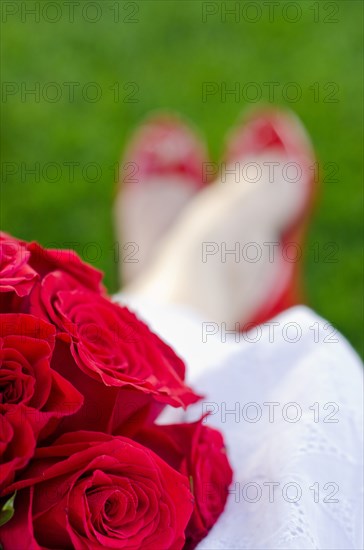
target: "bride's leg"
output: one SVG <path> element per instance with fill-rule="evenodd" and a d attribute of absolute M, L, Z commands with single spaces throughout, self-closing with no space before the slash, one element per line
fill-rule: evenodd
<path fill-rule="evenodd" d="M 126 290 L 130 293 L 160 302 L 185 304 L 200 310 L 207 319 L 225 323 L 233 327 L 238 320 L 242 324 L 251 320 L 262 307 L 278 292 L 288 284 L 292 269 L 292 262 L 284 257 L 279 246 L 283 233 L 299 218 L 306 203 L 311 174 L 305 160 L 293 151 L 263 144 L 260 150 L 254 151 L 240 146 L 241 157 L 228 165 L 228 170 L 222 172 L 218 181 L 198 194 L 185 210 L 183 214 L 166 237 L 149 269 L 133 282 Z M 287 177 L 287 163 L 302 167 L 300 177 Z"/>
<path fill-rule="evenodd" d="M 117 235 L 124 260 L 119 266 L 121 283 L 129 283 L 146 270 L 158 247 L 160 240 L 174 222 L 183 208 L 204 184 L 202 171 L 204 164 L 208 162 L 207 150 L 203 142 L 195 132 L 177 116 L 168 113 L 154 115 L 138 128 L 131 141 L 124 156 L 120 169 L 120 180 L 119 191 L 115 202 L 114 215 Z"/>

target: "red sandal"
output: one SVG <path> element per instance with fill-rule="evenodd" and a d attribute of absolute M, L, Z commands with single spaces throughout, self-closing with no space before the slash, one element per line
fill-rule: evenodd
<path fill-rule="evenodd" d="M 145 269 L 161 239 L 168 230 L 184 207 L 197 192 L 208 183 L 205 176 L 206 169 L 209 159 L 205 143 L 195 131 L 177 115 L 166 113 L 158 113 L 148 118 L 136 131 L 127 146 L 120 168 L 120 178 L 115 207 L 115 217 L 120 246 L 119 263 L 123 282 L 129 282 Z"/>
<path fill-rule="evenodd" d="M 314 173 L 316 159 L 308 136 L 301 123 L 295 115 L 275 109 L 269 109 L 256 112 L 250 115 L 244 125 L 239 126 L 230 137 L 227 147 L 226 156 L 226 162 L 230 164 L 245 158 L 250 159 L 272 152 L 287 156 L 287 162 L 295 162 L 302 170 L 302 184 L 306 186 L 306 190 L 298 216 L 281 234 L 280 243 L 280 253 L 288 249 L 291 243 L 302 251 L 302 246 L 317 190 Z M 281 274 L 264 304 L 259 306 L 250 318 L 248 323 L 244 322 L 243 331 L 267 321 L 288 308 L 305 302 L 302 281 L 302 252 L 300 259 L 294 262 L 287 260 L 283 262 Z"/>

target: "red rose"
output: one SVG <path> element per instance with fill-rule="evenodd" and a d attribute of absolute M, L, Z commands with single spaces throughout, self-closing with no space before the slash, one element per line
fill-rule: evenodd
<path fill-rule="evenodd" d="M 32 291 L 25 307 L 26 311 L 37 317 L 52 323 L 57 326 L 59 323 L 57 312 L 54 308 L 54 304 L 56 303 L 58 292 L 66 290 L 82 290 L 83 288 L 76 279 L 64 272 L 60 271 L 53 271 L 45 276 L 39 283 L 35 285 Z"/>
<path fill-rule="evenodd" d="M 56 424 L 59 418 L 72 413 L 79 409 L 83 401 L 82 395 L 66 380 L 58 373 L 51 369 L 50 363 L 55 340 L 55 329 L 52 325 L 30 315 L 22 314 L 2 314 L 0 325 L 0 413 L 6 413 L 23 421 L 25 417 L 32 426 L 36 438 L 48 434 L 50 428 Z"/>
<path fill-rule="evenodd" d="M 23 310 L 53 323 L 57 322 L 56 321 L 53 308 L 53 301 L 60 290 L 85 289 L 92 291 L 98 294 L 105 294 L 105 290 L 101 283 L 102 277 L 102 273 L 83 262 L 73 250 L 68 250 L 44 249 L 36 243 L 30 243 L 26 247 L 31 254 L 29 263 L 38 273 L 40 280 L 34 287 L 30 297 L 29 301 L 23 304 Z"/>
<path fill-rule="evenodd" d="M 55 273 L 58 277 L 64 275 L 61 281 L 67 283 L 65 289 L 81 287 L 103 294 L 105 291 L 101 283 L 102 273 L 81 260 L 74 250 L 50 249 L 44 249 L 37 243 L 27 243 L 14 238 L 4 233 L 0 233 L 0 291 L 6 294 L 1 297 L 1 311 L 6 312 L 18 312 L 31 313 L 44 319 L 53 321 L 52 316 L 47 317 L 43 302 L 42 289 L 44 281 L 48 275 Z M 30 293 L 31 301 L 27 300 Z M 15 291 L 16 295 L 12 293 L 9 291 Z"/>
<path fill-rule="evenodd" d="M 195 547 L 200 540 L 205 537 L 224 509 L 228 494 L 228 488 L 232 480 L 232 470 L 228 461 L 222 435 L 217 431 L 203 424 L 202 419 L 196 423 L 162 426 L 154 425 L 140 432 L 136 439 L 156 452 L 161 458 L 190 479 L 191 489 L 195 499 L 194 511 L 186 531 L 186 548 L 190 549 Z"/>
<path fill-rule="evenodd" d="M 192 512 L 193 502 L 187 478 L 175 471 L 153 452 L 128 438 L 109 436 L 94 432 L 78 432 L 63 436 L 51 446 L 38 449 L 34 459 L 21 480 L 9 487 L 7 493 L 17 490 L 14 516 L 2 529 L 0 541 L 5 550 L 25 548 L 40 549 L 57 548 L 83 550 L 107 548 L 135 550 L 177 550 L 182 548 L 185 540 L 184 532 Z"/>
<path fill-rule="evenodd" d="M 15 292 L 17 296 L 22 297 L 29 294 L 36 280 L 37 274 L 35 270 L 29 265 L 30 253 L 26 248 L 24 243 L 15 239 L 3 232 L 0 232 L 0 292 Z"/>
<path fill-rule="evenodd" d="M 55 294 L 52 305 L 57 315 L 58 335 L 59 342 L 56 347 L 56 351 L 52 367 L 72 382 L 85 398 L 85 403 L 80 412 L 67 422 L 62 424 L 62 430 L 92 429 L 112 433 L 128 433 L 121 430 L 122 424 L 127 420 L 129 424 L 139 424 L 138 417 L 144 410 L 143 419 L 147 415 L 151 404 L 158 401 L 158 413 L 164 404 L 186 407 L 200 398 L 184 383 L 185 369 L 184 364 L 178 356 L 126 308 L 113 303 L 104 297 L 86 291 L 76 290 L 67 292 L 61 291 Z"/>
<path fill-rule="evenodd" d="M 101 282 L 102 278 L 102 272 L 92 267 L 80 259 L 76 252 L 72 250 L 54 249 L 45 249 L 35 242 L 27 244 L 27 250 L 31 253 L 29 261 L 29 265 L 39 274 L 42 279 L 50 272 L 59 271 L 72 277 L 79 285 L 95 292 L 102 293 L 104 292 Z"/>
<path fill-rule="evenodd" d="M 34 454 L 35 446 L 35 440 L 32 428 L 30 424 L 24 415 L 15 415 L 9 412 L 0 415 L 0 493 L 4 487 L 13 481 L 15 473 L 26 466 Z"/>

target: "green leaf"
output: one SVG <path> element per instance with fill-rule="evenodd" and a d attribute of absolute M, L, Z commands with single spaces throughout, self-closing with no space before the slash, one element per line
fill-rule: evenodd
<path fill-rule="evenodd" d="M 16 494 L 16 490 L 12 496 L 4 503 L 0 511 L 0 526 L 4 525 L 6 523 L 13 517 L 14 513 L 14 501 Z"/>

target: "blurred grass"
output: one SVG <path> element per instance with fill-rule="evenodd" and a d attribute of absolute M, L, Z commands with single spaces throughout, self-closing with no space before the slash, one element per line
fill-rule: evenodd
<path fill-rule="evenodd" d="M 217 161 L 222 149 L 222 137 L 244 109 L 255 104 L 244 97 L 237 101 L 230 94 L 224 103 L 218 93 L 202 102 L 203 82 L 224 82 L 231 89 L 237 81 L 242 88 L 248 82 L 256 82 L 263 93 L 262 100 L 269 101 L 267 82 L 278 82 L 273 103 L 289 106 L 299 114 L 312 136 L 326 182 L 322 183 L 320 202 L 310 230 L 305 265 L 309 304 L 343 333 L 360 351 L 363 326 L 362 261 L 362 94 L 362 33 L 363 5 L 361 1 L 318 2 L 294 2 L 303 11 L 299 20 L 293 24 L 294 12 L 284 12 L 286 2 L 280 2 L 273 22 L 269 21 L 267 5 L 261 4 L 262 17 L 254 24 L 254 11 L 246 12 L 238 21 L 229 15 L 222 22 L 221 11 L 236 6 L 236 2 L 163 1 L 111 2 L 98 2 L 103 15 L 95 24 L 81 18 L 81 8 L 75 7 L 75 21 L 70 23 L 63 1 L 58 1 L 63 17 L 56 24 L 48 21 L 55 17 L 51 9 L 37 22 L 31 14 L 22 22 L 21 9 L 13 16 L 7 16 L 2 26 L 2 81 L 32 88 L 38 82 L 42 91 L 48 82 L 56 82 L 63 89 L 60 100 L 53 103 L 41 95 L 39 103 L 30 95 L 22 99 L 20 92 L 2 99 L 2 227 L 16 236 L 45 244 L 66 247 L 68 242 L 87 259 L 105 271 L 106 284 L 111 293 L 118 288 L 111 211 L 115 185 L 112 169 L 130 132 L 145 114 L 156 108 L 176 109 L 194 121 L 206 135 L 213 160 Z M 60 179 L 51 183 L 52 171 L 37 178 L 23 171 L 37 162 L 42 166 L 51 162 L 63 167 Z M 102 98 L 94 103 L 85 101 L 80 90 L 89 82 L 97 82 L 102 91 Z M 282 91 L 288 82 L 296 82 L 302 91 L 302 98 L 294 103 L 287 101 Z M 81 169 L 88 163 L 97 163 L 102 168 L 102 176 L 92 184 L 92 168 L 85 179 Z M 328 242 L 338 244 L 337 263 L 329 263 L 324 247 Z M 74 101 L 70 101 L 64 82 L 78 82 Z M 326 102 L 330 89 L 324 86 L 333 81 L 338 89 L 333 96 L 338 102 Z M 73 182 L 64 162 L 79 162 Z M 208 5 L 219 12 L 202 20 L 202 11 Z M 330 162 L 338 165 L 336 177 L 330 179 L 328 168 Z M 120 98 L 116 100 L 112 86 L 119 82 Z M 139 89 L 131 96 L 136 102 L 127 102 L 127 94 L 133 92 L 132 86 Z M 15 163 L 16 174 L 8 175 L 9 163 Z M 320 96 L 315 100 L 312 85 L 319 86 Z M 319 22 L 314 21 L 314 9 L 320 9 Z M 119 9 L 120 22 L 115 22 L 115 7 Z M 315 247 L 320 249 L 318 261 L 313 252 Z M 87 18 L 92 19 L 95 13 L 90 7 Z M 36 3 L 29 0 L 25 4 L 29 8 Z M 244 9 L 247 3 L 241 2 L 238 7 Z M 49 97 L 55 93 L 49 88 Z M 326 21 L 336 18 L 336 23 Z"/>

